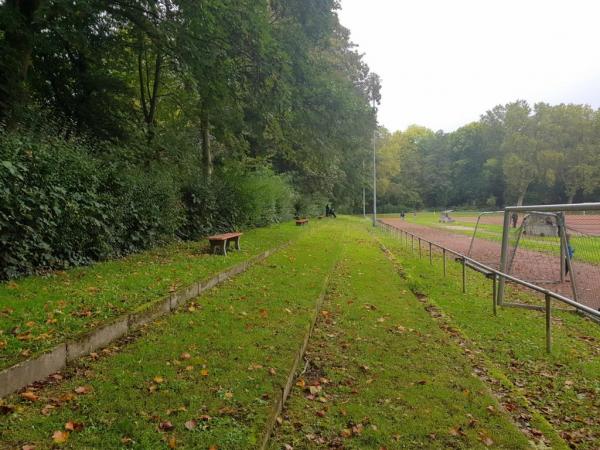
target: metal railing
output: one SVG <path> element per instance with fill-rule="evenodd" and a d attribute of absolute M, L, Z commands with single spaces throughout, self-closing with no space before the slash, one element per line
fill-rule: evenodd
<path fill-rule="evenodd" d="M 400 235 L 400 241 L 404 235 L 406 248 L 410 237 L 411 249 L 414 253 L 415 240 L 418 245 L 419 258 L 422 258 L 422 243 L 429 244 L 429 262 L 433 264 L 432 250 L 434 247 L 440 249 L 442 254 L 443 274 L 447 276 L 447 254 L 454 255 L 457 262 L 461 262 L 462 270 L 462 292 L 466 294 L 466 268 L 468 267 L 484 275 L 492 280 L 493 286 L 492 298 L 494 315 L 497 315 L 497 306 L 516 307 L 545 311 L 546 339 L 546 349 L 549 354 L 552 350 L 552 307 L 551 303 L 553 299 L 573 307 L 577 311 L 586 315 L 596 321 L 600 321 L 600 312 L 562 295 L 500 271 L 458 252 L 445 247 L 438 243 L 430 241 L 415 234 L 380 221 L 377 224 L 386 231 Z M 498 280 L 508 281 L 544 295 L 545 303 L 543 307 L 516 303 L 507 303 L 499 304 L 498 299 Z"/>

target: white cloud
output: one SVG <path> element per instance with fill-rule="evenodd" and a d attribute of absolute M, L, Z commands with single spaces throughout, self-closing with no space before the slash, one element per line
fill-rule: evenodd
<path fill-rule="evenodd" d="M 480 114 L 496 105 L 523 98 L 533 103 L 540 101 L 554 103 L 567 102 L 588 103 L 595 107 L 600 106 L 600 70 L 598 22 L 600 3 L 594 0 L 366 0 L 342 0 L 341 21 L 351 32 L 352 40 L 357 43 L 369 66 L 383 77 L 383 99 L 380 111 L 380 121 L 391 130 L 402 129 L 413 123 L 448 131 L 478 119 Z"/>

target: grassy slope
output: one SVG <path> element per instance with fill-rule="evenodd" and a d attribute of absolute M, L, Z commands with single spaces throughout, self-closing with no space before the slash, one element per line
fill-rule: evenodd
<path fill-rule="evenodd" d="M 386 235 L 383 239 L 385 243 L 400 259 L 413 289 L 422 292 L 447 315 L 451 323 L 457 327 L 491 363 L 500 378 L 506 377 L 510 385 L 529 400 L 536 410 L 540 412 L 568 442 L 582 449 L 597 449 L 600 438 L 600 326 L 571 313 L 556 313 L 553 325 L 554 352 L 548 356 L 545 351 L 545 333 L 543 313 L 520 309 L 500 309 L 497 317 L 492 316 L 491 293 L 491 283 L 475 272 L 468 271 L 468 292 L 464 296 L 460 290 L 460 267 L 449 263 L 449 277 L 443 278 L 440 260 L 436 258 L 432 267 L 427 257 L 420 260 L 404 248 L 397 240 Z M 519 296 L 522 301 L 539 302 L 530 295 L 521 291 L 511 290 L 509 297 Z"/>
<path fill-rule="evenodd" d="M 212 256 L 206 251 L 207 241 L 187 242 L 174 244 L 124 258 L 53 274 L 47 277 L 35 276 L 0 284 L 0 369 L 4 368 L 42 352 L 61 342 L 135 309 L 144 304 L 168 295 L 170 289 L 181 287 L 206 278 L 238 263 L 297 236 L 300 231 L 291 223 L 247 231 L 241 240 L 242 252 L 230 252 L 227 258 Z"/>
<path fill-rule="evenodd" d="M 130 447 L 143 449 L 166 448 L 168 442 L 175 438 L 178 447 L 203 448 L 215 445 L 222 449 L 254 448 L 262 432 L 276 386 L 282 384 L 295 353 L 298 349 L 316 300 L 327 274 L 338 257 L 340 244 L 326 238 L 332 233 L 341 231 L 332 224 L 319 224 L 305 230 L 297 242 L 254 268 L 198 299 L 196 307 L 175 314 L 151 326 L 141 338 L 110 356 L 86 360 L 61 383 L 37 391 L 38 401 L 30 402 L 15 396 L 7 400 L 16 411 L 0 417 L 0 447 L 16 448 L 24 444 L 35 443 L 38 449 L 51 447 L 51 435 L 69 421 L 82 422 L 86 428 L 70 435 L 66 445 L 71 448 L 109 448 Z M 91 387 L 91 392 L 68 401 L 63 397 L 82 385 Z M 186 430 L 183 423 L 193 419 L 199 421 L 193 430 Z M 160 423 L 171 421 L 174 430 L 160 430 Z M 45 405 L 55 405 L 48 416 L 41 413 Z M 182 353 L 189 353 L 190 359 L 181 358 Z"/>
<path fill-rule="evenodd" d="M 499 409 L 497 403 L 480 380 L 471 374 L 472 368 L 458 347 L 451 343 L 425 311 L 374 241 L 364 230 L 354 230 L 346 247 L 345 256 L 334 274 L 322 313 L 307 353 L 310 363 L 307 373 L 303 374 L 292 392 L 281 427 L 277 430 L 272 446 L 273 450 L 287 444 L 297 448 L 484 448 L 488 445 L 513 449 L 529 447 L 527 440 Z"/>

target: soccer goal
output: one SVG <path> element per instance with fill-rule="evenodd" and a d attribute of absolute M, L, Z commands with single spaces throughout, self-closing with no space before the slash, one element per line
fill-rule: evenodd
<path fill-rule="evenodd" d="M 502 240 L 499 267 L 500 271 L 568 297 L 579 303 L 598 309 L 600 305 L 600 203 L 584 203 L 584 204 L 507 207 L 503 214 Z M 498 303 L 503 304 L 505 280 L 501 278 L 498 293 Z"/>

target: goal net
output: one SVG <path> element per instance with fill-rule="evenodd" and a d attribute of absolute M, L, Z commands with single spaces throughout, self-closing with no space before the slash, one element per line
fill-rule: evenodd
<path fill-rule="evenodd" d="M 503 218 L 502 242 L 499 269 L 508 274 L 566 296 L 578 302 L 596 309 L 600 309 L 600 203 L 588 203 L 588 204 L 511 207 L 506 209 Z"/>

